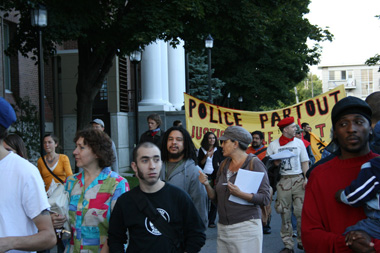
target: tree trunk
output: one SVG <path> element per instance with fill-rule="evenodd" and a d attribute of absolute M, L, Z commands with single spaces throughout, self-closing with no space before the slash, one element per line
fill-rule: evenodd
<path fill-rule="evenodd" d="M 76 88 L 77 100 L 77 130 L 84 129 L 92 119 L 92 111 L 94 100 L 100 90 L 106 76 L 112 66 L 112 63 L 115 56 L 116 49 L 110 46 L 107 51 L 103 54 L 99 56 L 95 50 L 93 50 L 92 44 L 80 39 L 78 42 L 78 55 L 79 59 L 78 70 L 78 80 Z"/>
<path fill-rule="evenodd" d="M 92 119 L 92 111 L 94 99 L 91 95 L 92 92 L 88 91 L 89 92 L 77 92 L 77 130 L 81 130 L 88 126 Z M 80 85 L 78 81 L 78 86 Z M 99 90 L 98 88 L 97 93 Z"/>

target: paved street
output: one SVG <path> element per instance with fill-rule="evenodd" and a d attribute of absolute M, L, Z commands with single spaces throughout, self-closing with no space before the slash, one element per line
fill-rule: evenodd
<path fill-rule="evenodd" d="M 264 235 L 263 249 L 263 253 L 278 253 L 284 247 L 280 236 L 281 219 L 280 215 L 275 212 L 273 208 L 274 200 L 272 203 L 272 222 L 271 220 L 272 233 L 268 235 Z M 201 253 L 216 253 L 216 244 L 217 232 L 217 228 L 208 228 L 206 232 L 207 239 L 206 241 L 206 245 L 202 248 Z M 295 241 L 295 253 L 303 253 L 304 251 L 296 249 L 296 239 Z"/>

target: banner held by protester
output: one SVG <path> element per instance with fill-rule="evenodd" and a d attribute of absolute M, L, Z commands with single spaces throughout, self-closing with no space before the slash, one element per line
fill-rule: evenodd
<path fill-rule="evenodd" d="M 240 126 L 251 132 L 257 130 L 263 131 L 265 137 L 265 141 L 268 143 L 280 137 L 281 133 L 278 129 L 277 124 L 280 120 L 286 117 L 292 116 L 296 119 L 300 119 L 301 122 L 307 122 L 312 128 L 316 139 L 311 142 L 318 146 L 318 143 L 329 142 L 330 138 L 331 119 L 330 114 L 333 107 L 338 101 L 346 96 L 344 84 L 334 89 L 313 98 L 285 108 L 276 110 L 256 112 L 233 109 L 211 104 L 207 102 L 203 101 L 185 93 L 185 101 L 186 127 L 193 139 L 195 145 L 198 149 L 204 134 L 209 131 L 213 132 L 218 137 L 222 135 L 225 129 L 229 126 L 235 125 Z M 313 147 L 313 152 L 318 149 L 320 155 L 320 151 L 323 147 L 317 149 Z"/>

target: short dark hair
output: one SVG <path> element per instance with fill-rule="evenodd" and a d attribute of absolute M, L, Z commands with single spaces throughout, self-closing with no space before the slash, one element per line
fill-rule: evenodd
<path fill-rule="evenodd" d="M 176 120 L 173 122 L 173 126 L 180 126 L 178 125 L 182 123 L 182 121 L 180 120 Z"/>
<path fill-rule="evenodd" d="M 216 140 L 214 146 L 215 147 L 219 147 L 219 142 L 216 136 L 213 132 L 207 132 L 204 136 L 201 142 L 201 147 L 206 150 L 209 150 L 210 146 L 209 145 L 208 139 L 210 135 L 214 135 L 214 136 Z"/>
<path fill-rule="evenodd" d="M 49 133 L 45 134 L 43 139 L 45 139 L 47 137 L 51 137 L 56 144 L 59 144 L 59 140 L 57 136 L 56 136 L 52 133 Z"/>
<path fill-rule="evenodd" d="M 191 137 L 187 130 L 182 127 L 174 126 L 173 126 L 166 131 L 163 137 L 162 144 L 161 143 L 162 161 L 165 161 L 164 162 L 169 160 L 169 152 L 167 149 L 167 144 L 170 133 L 175 130 L 181 132 L 183 136 L 184 144 L 184 158 L 185 160 L 189 159 L 193 159 L 195 163 L 197 163 L 197 159 L 195 150 L 196 150 L 191 138 Z"/>
<path fill-rule="evenodd" d="M 160 115 L 156 113 L 155 113 L 148 115 L 147 120 L 148 121 L 150 119 L 155 121 L 158 125 L 159 126 L 161 126 L 162 122 Z"/>
<path fill-rule="evenodd" d="M 0 126 L 0 140 L 3 140 L 7 137 L 8 133 L 7 129 L 5 128 L 1 125 Z"/>
<path fill-rule="evenodd" d="M 15 150 L 18 155 L 26 159 L 28 159 L 27 149 L 26 148 L 24 143 L 22 139 L 19 135 L 15 134 L 9 134 L 3 141 L 10 147 L 14 150 Z"/>
<path fill-rule="evenodd" d="M 137 154 L 139 149 L 142 148 L 151 148 L 155 147 L 159 149 L 157 150 L 160 150 L 158 146 L 151 142 L 144 142 L 139 144 L 134 148 L 133 152 L 132 161 L 136 163 L 137 163 Z"/>
<path fill-rule="evenodd" d="M 253 135 L 258 135 L 261 140 L 265 139 L 264 138 L 264 136 L 263 132 L 257 130 L 257 131 L 252 132 L 251 135 L 253 138 Z"/>
<path fill-rule="evenodd" d="M 302 129 L 303 128 L 309 125 L 310 124 L 305 122 L 301 124 Z"/>
<path fill-rule="evenodd" d="M 365 100 L 366 103 L 370 106 L 372 110 L 372 114 L 371 121 L 375 123 L 378 123 L 376 122 L 380 121 L 380 91 L 378 91 L 370 94 Z"/>
<path fill-rule="evenodd" d="M 108 134 L 102 131 L 91 129 L 93 128 L 86 128 L 88 129 L 81 130 L 77 132 L 74 140 L 75 144 L 81 136 L 84 140 L 84 144 L 89 146 L 93 152 L 98 158 L 99 167 L 103 168 L 106 167 L 110 167 L 115 160 L 115 158 L 112 147 L 112 141 L 108 135 Z"/>

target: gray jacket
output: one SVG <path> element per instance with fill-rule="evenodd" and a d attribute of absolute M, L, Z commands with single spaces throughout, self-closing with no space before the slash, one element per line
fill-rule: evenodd
<path fill-rule="evenodd" d="M 201 171 L 201 168 L 195 164 L 195 162 L 191 159 L 186 160 L 175 169 L 166 181 L 166 164 L 164 161 L 161 171 L 160 178 L 165 181 L 182 189 L 189 194 L 200 216 L 206 227 L 208 222 L 208 209 L 207 205 L 208 201 L 207 197 L 207 193 L 204 186 L 199 182 L 199 171 Z"/>

